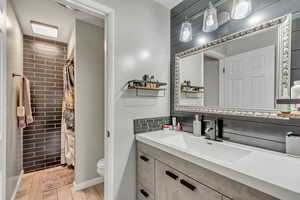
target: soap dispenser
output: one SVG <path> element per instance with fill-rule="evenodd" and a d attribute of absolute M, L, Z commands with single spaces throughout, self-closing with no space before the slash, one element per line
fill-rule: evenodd
<path fill-rule="evenodd" d="M 201 125 L 201 121 L 199 119 L 199 115 L 195 115 L 195 120 L 193 122 L 193 132 L 194 136 L 200 137 L 201 135 L 201 128 L 202 130 Z"/>

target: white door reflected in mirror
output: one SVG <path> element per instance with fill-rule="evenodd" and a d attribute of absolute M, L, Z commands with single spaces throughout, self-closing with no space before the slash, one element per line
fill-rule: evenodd
<path fill-rule="evenodd" d="M 266 31 L 263 31 L 245 38 L 241 38 L 206 50 L 180 59 L 179 72 L 180 93 L 179 104 L 185 106 L 198 106 L 207 107 L 243 109 L 264 110 L 275 110 L 276 84 L 275 85 L 276 78 L 277 64 L 276 53 L 278 49 L 278 28 L 273 28 Z"/>

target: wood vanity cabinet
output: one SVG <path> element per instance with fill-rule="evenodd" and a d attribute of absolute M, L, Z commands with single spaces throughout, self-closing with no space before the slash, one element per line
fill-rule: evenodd
<path fill-rule="evenodd" d="M 172 168 L 166 165 L 150 156 L 146 153 L 139 151 L 137 153 L 137 200 L 203 200 L 223 200 L 221 194 L 200 183 Z"/>
<path fill-rule="evenodd" d="M 140 200 L 154 200 L 155 182 L 155 159 L 150 156 L 142 152 L 138 152 L 137 155 L 137 199 Z"/>
<path fill-rule="evenodd" d="M 154 193 L 150 191 L 146 188 L 140 184 L 138 184 L 137 189 L 137 199 L 140 200 L 152 200 L 156 199 L 154 197 Z"/>
<path fill-rule="evenodd" d="M 151 192 L 153 192 L 155 187 L 155 174 L 154 176 L 155 170 L 155 163 L 154 158 L 144 153 L 140 152 L 138 152 L 137 159 L 137 172 L 138 176 L 137 177 L 137 182 L 141 185 L 148 189 Z"/>
<path fill-rule="evenodd" d="M 187 176 L 177 171 L 158 161 L 156 161 L 156 200 L 222 200 L 222 195 Z"/>
<path fill-rule="evenodd" d="M 141 142 L 137 142 L 137 200 L 280 200 L 241 183 L 235 181 L 211 171 L 172 155 L 166 152 Z"/>

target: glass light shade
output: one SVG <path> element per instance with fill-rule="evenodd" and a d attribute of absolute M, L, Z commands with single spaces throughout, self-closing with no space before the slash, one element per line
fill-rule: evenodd
<path fill-rule="evenodd" d="M 211 2 L 209 2 L 209 6 L 204 12 L 203 28 L 202 28 L 204 32 L 210 32 L 214 31 L 218 28 L 218 24 L 217 11 L 216 9 Z"/>
<path fill-rule="evenodd" d="M 180 41 L 184 42 L 188 42 L 192 40 L 192 26 L 190 22 L 186 21 L 182 24 L 181 28 L 180 37 Z"/>
<path fill-rule="evenodd" d="M 242 19 L 248 16 L 252 11 L 252 1 L 250 0 L 233 0 L 233 5 L 231 15 L 232 19 L 236 19 L 237 20 Z"/>

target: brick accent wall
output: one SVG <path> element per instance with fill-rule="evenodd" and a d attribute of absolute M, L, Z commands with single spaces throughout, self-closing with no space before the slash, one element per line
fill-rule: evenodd
<path fill-rule="evenodd" d="M 55 41 L 38 38 L 24 35 L 24 75 L 31 81 L 31 99 L 34 122 L 24 129 L 23 144 L 23 153 L 24 171 L 27 172 L 34 171 L 60 165 L 61 137 L 61 120 L 62 114 L 61 110 L 63 91 L 63 68 L 67 55 L 67 44 Z"/>

